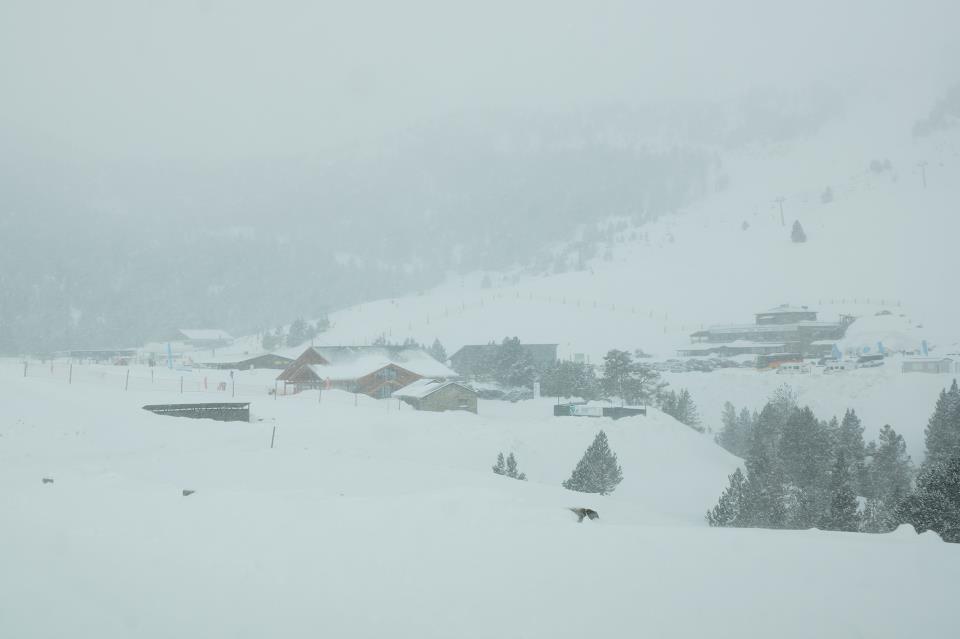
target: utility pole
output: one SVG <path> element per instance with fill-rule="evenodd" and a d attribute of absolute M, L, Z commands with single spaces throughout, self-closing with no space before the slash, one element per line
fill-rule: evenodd
<path fill-rule="evenodd" d="M 785 202 L 785 198 L 781 196 L 773 201 L 778 204 L 780 213 L 781 225 L 785 227 L 785 220 L 784 216 L 783 203 Z"/>
<path fill-rule="evenodd" d="M 917 166 L 920 168 L 922 179 L 923 188 L 926 189 L 927 187 L 926 175 L 925 171 L 927 166 L 928 166 L 928 162 L 924 160 L 925 161 L 918 162 Z"/>

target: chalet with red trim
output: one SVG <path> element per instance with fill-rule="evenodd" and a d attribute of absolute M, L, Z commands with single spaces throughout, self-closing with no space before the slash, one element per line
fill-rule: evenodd
<path fill-rule="evenodd" d="M 278 381 L 283 383 L 285 392 L 297 392 L 308 389 L 336 389 L 363 394 L 376 398 L 389 398 L 396 391 L 424 378 L 437 379 L 447 379 L 457 376 L 454 372 L 436 360 L 422 349 L 384 346 L 371 346 L 355 347 L 337 346 L 333 347 L 315 346 L 307 349 L 277 377 Z"/>

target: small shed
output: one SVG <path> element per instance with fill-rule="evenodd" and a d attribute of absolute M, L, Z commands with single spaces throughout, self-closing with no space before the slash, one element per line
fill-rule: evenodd
<path fill-rule="evenodd" d="M 464 410 L 477 414 L 477 392 L 472 388 L 458 382 L 428 379 L 420 379 L 394 392 L 392 396 L 405 402 L 418 410 L 440 412 L 450 410 Z"/>
<path fill-rule="evenodd" d="M 916 357 L 905 359 L 902 364 L 902 373 L 909 373 L 920 372 L 927 373 L 948 373 L 952 372 L 953 366 L 953 359 L 946 357 Z"/>

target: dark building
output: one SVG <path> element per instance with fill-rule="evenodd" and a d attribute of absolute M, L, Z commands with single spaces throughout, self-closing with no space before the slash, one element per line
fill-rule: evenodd
<path fill-rule="evenodd" d="M 485 365 L 496 352 L 501 345 L 495 343 L 483 345 L 465 345 L 450 357 L 451 366 L 460 374 L 466 376 L 473 376 L 482 372 Z M 529 355 L 535 367 L 539 369 L 545 368 L 556 362 L 558 344 L 525 344 L 521 343 L 520 348 Z"/>
<path fill-rule="evenodd" d="M 799 307 L 792 307 L 785 304 L 760 313 L 755 313 L 755 325 L 777 325 L 790 324 L 805 321 L 817 321 L 817 312 L 810 310 L 805 306 Z"/>
<path fill-rule="evenodd" d="M 274 353 L 264 353 L 255 356 L 244 355 L 204 360 L 193 360 L 195 365 L 202 368 L 229 370 L 270 369 L 285 370 L 295 361 L 290 357 Z"/>
<path fill-rule="evenodd" d="M 439 412 L 451 410 L 463 410 L 477 414 L 477 393 L 473 388 L 457 382 L 440 380 L 420 379 L 399 390 L 395 391 L 392 396 L 401 400 L 418 410 Z"/>

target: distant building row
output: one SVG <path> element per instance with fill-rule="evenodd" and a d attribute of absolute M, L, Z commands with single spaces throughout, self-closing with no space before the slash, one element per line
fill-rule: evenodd
<path fill-rule="evenodd" d="M 847 328 L 855 319 L 851 316 L 841 316 L 839 322 L 828 322 L 818 321 L 817 312 L 804 307 L 782 305 L 754 315 L 756 321 L 752 324 L 716 326 L 693 333 L 690 339 L 695 343 L 678 351 L 681 356 L 717 355 L 721 356 L 750 355 L 763 356 L 757 361 L 777 361 L 776 355 L 793 355 L 801 357 L 820 357 L 830 355 L 836 343 L 845 335 Z"/>

